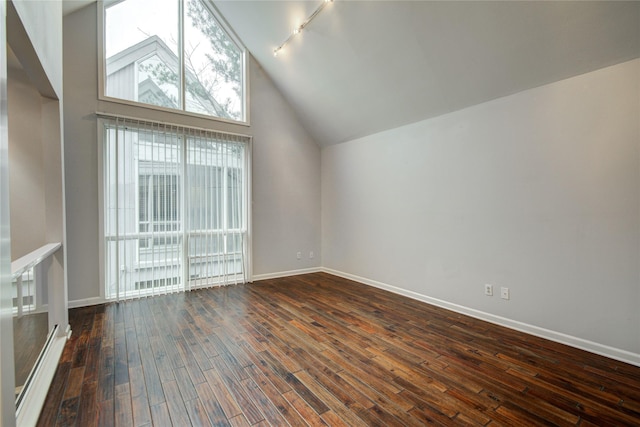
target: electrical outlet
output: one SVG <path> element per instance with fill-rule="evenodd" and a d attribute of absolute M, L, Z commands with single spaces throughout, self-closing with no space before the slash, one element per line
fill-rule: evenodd
<path fill-rule="evenodd" d="M 501 298 L 507 300 L 511 299 L 510 298 L 510 292 L 508 287 L 501 287 Z"/>
<path fill-rule="evenodd" d="M 301 252 L 297 252 L 297 258 L 299 261 L 302 257 L 302 253 Z"/>
<path fill-rule="evenodd" d="M 309 256 L 310 259 L 313 259 L 314 257 L 314 252 L 312 251 L 310 251 Z"/>
<path fill-rule="evenodd" d="M 491 284 L 485 284 L 484 292 L 486 296 L 493 296 L 493 285 Z"/>

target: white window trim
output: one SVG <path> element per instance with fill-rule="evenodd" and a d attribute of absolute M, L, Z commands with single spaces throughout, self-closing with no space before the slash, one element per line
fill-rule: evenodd
<path fill-rule="evenodd" d="M 248 56 L 248 51 L 237 35 L 223 17 L 211 0 L 203 0 L 203 4 L 211 13 L 214 19 L 222 28 L 232 40 L 242 50 L 243 85 L 242 84 L 243 94 L 242 100 L 244 116 L 244 120 L 236 120 L 207 115 L 188 111 L 175 109 L 107 96 L 105 92 L 106 81 L 105 40 L 105 5 L 113 4 L 126 0 L 97 0 L 98 50 L 98 100 L 113 103 L 175 114 L 185 116 L 250 127 L 250 74 Z M 179 45 L 179 57 L 183 56 L 182 47 Z M 182 98 L 184 98 L 184 87 L 182 87 Z M 180 67 L 184 68 L 183 62 Z M 184 79 L 182 85 L 185 84 Z"/>
<path fill-rule="evenodd" d="M 104 153 L 105 141 L 104 134 L 106 121 L 98 116 L 97 121 L 97 137 L 98 171 L 98 200 L 99 204 L 98 211 L 99 215 L 98 217 L 99 225 L 98 229 L 99 255 L 99 278 L 100 292 L 99 297 L 101 301 L 106 301 L 105 278 L 105 243 L 104 232 L 105 228 L 104 207 L 104 177 L 105 173 L 103 164 L 104 160 Z M 99 9 L 102 7 L 99 4 Z"/>

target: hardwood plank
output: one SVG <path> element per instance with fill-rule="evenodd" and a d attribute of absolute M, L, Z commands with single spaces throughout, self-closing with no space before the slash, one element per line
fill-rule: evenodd
<path fill-rule="evenodd" d="M 125 333 L 127 365 L 129 369 L 134 368 L 139 368 L 141 365 L 141 360 L 138 342 L 138 338 L 135 330 L 132 325 L 125 328 Z"/>
<path fill-rule="evenodd" d="M 182 328 L 182 334 L 192 353 L 201 371 L 207 370 L 212 368 L 211 362 L 209 361 L 209 357 L 203 348 L 199 340 L 190 328 Z"/>
<path fill-rule="evenodd" d="M 240 363 L 227 345 L 223 342 L 218 334 L 214 332 L 207 337 L 215 345 L 218 350 L 218 355 L 213 358 L 215 360 L 224 360 L 228 370 L 232 373 L 236 380 L 240 381 L 241 380 L 247 379 L 246 374 L 242 369 L 249 364 L 247 363 Z"/>
<path fill-rule="evenodd" d="M 324 353 L 333 360 L 341 364 L 343 369 L 338 375 L 345 381 L 369 398 L 369 400 L 376 400 L 374 393 L 380 393 L 394 400 L 394 396 L 402 390 L 399 386 L 394 385 L 393 381 L 394 377 L 388 379 L 376 377 L 375 373 L 366 370 L 370 366 L 364 365 L 359 365 L 356 360 L 347 355 L 344 359 L 340 356 L 345 356 L 345 353 L 340 353 L 330 350 Z"/>
<path fill-rule="evenodd" d="M 285 393 L 291 390 L 291 386 L 286 382 L 284 378 L 280 377 L 275 371 L 271 369 L 271 365 L 261 356 L 267 353 L 257 352 L 249 345 L 245 343 L 243 347 L 252 363 L 253 364 L 246 368 L 255 367 L 261 371 L 261 372 L 277 390 L 281 394 Z"/>
<path fill-rule="evenodd" d="M 210 360 L 212 360 L 214 367 L 228 392 L 239 405 L 248 422 L 253 425 L 264 419 L 264 417 L 249 397 L 246 391 L 240 382 L 235 379 L 225 363 L 220 356 L 218 356 Z"/>
<path fill-rule="evenodd" d="M 131 403 L 131 405 L 133 414 L 134 424 L 138 426 L 151 423 L 150 404 L 147 395 L 147 391 L 145 383 L 143 370 L 138 366 L 131 367 L 130 365 L 129 370 Z"/>
<path fill-rule="evenodd" d="M 115 331 L 114 356 L 115 365 L 114 374 L 114 381 L 116 386 L 128 383 L 129 379 L 128 361 L 127 354 L 125 333 L 124 329 L 120 327 Z"/>
<path fill-rule="evenodd" d="M 181 368 L 174 370 L 177 385 L 178 385 L 183 400 L 187 401 L 192 400 L 198 398 L 197 393 L 193 383 L 186 369 L 187 368 Z M 205 381 L 201 383 L 207 382 Z"/>
<path fill-rule="evenodd" d="M 283 426 L 289 425 L 288 421 L 284 418 L 269 399 L 252 379 L 248 379 L 241 382 L 247 393 L 262 414 L 263 415 L 263 419 L 272 425 Z"/>
<path fill-rule="evenodd" d="M 292 373 L 286 370 L 286 368 L 280 364 L 278 360 L 273 357 L 268 352 L 262 353 L 262 355 L 270 366 L 270 368 L 288 384 L 315 410 L 317 414 L 321 414 L 329 409 L 324 402 L 320 399 L 312 392 Z"/>
<path fill-rule="evenodd" d="M 196 386 L 196 390 L 200 401 L 201 401 L 204 408 L 209 419 L 214 426 L 221 426 L 230 425 L 221 406 L 215 396 L 208 383 L 202 383 L 197 385 Z"/>
<path fill-rule="evenodd" d="M 71 367 L 71 361 L 61 362 L 58 366 L 50 387 L 49 392 L 45 401 L 38 421 L 38 425 L 43 426 L 50 426 L 55 425 L 64 393 L 64 391 L 68 378 Z M 71 344 L 75 346 L 75 342 Z"/>
<path fill-rule="evenodd" d="M 166 399 L 168 410 L 173 424 L 179 426 L 191 426 L 189 416 L 186 409 L 185 404 L 180 395 L 179 389 L 176 381 L 170 381 L 162 384 L 162 385 Z"/>
<path fill-rule="evenodd" d="M 81 345 L 78 343 L 74 352 L 72 359 L 72 368 L 80 367 L 84 367 L 87 355 L 88 349 L 86 343 Z"/>
<path fill-rule="evenodd" d="M 115 396 L 115 379 L 114 374 L 109 374 L 100 377 L 98 383 L 98 395 L 97 399 L 99 403 L 107 400 L 113 400 Z"/>
<path fill-rule="evenodd" d="M 116 386 L 115 389 L 114 408 L 115 414 L 115 426 L 133 426 L 133 414 L 130 391 L 128 382 Z"/>
<path fill-rule="evenodd" d="M 304 371 L 300 371 L 295 374 L 296 376 L 305 386 L 317 398 L 321 400 L 327 409 L 321 412 L 315 411 L 320 415 L 327 411 L 331 410 L 337 415 L 350 425 L 355 426 L 365 425 L 365 423 L 356 413 L 352 411 L 319 384 L 309 375 Z"/>
<path fill-rule="evenodd" d="M 96 390 L 97 386 L 97 382 L 86 382 L 82 387 L 79 407 L 78 410 L 78 415 L 76 425 L 84 427 L 92 427 L 98 425 L 99 405 L 97 399 L 97 394 Z"/>
<path fill-rule="evenodd" d="M 83 365 L 82 367 L 72 368 L 69 373 L 67 383 L 63 397 L 63 401 L 64 400 L 74 397 L 79 397 L 81 392 L 84 378 L 85 367 Z"/>
<path fill-rule="evenodd" d="M 185 402 L 186 409 L 192 426 L 201 427 L 207 426 L 211 426 L 212 424 L 207 415 L 206 410 L 204 406 L 200 400 L 197 398 Z"/>
<path fill-rule="evenodd" d="M 166 402 L 165 402 L 155 405 L 150 408 L 152 418 L 154 427 L 172 427 L 173 425 Z"/>
<path fill-rule="evenodd" d="M 68 340 L 63 351 L 59 362 L 60 364 L 70 362 L 72 362 L 74 353 L 78 339 L 78 335 L 72 335 Z"/>
<path fill-rule="evenodd" d="M 227 352 L 223 352 L 219 355 L 223 356 L 223 359 L 227 360 L 224 353 L 228 353 L 233 359 L 232 363 L 236 366 L 244 367 L 248 366 L 250 362 L 245 355 L 243 351 L 239 348 L 237 340 L 233 335 L 240 335 L 240 333 L 231 334 L 230 332 L 231 328 L 214 328 L 213 332 L 221 341 L 224 346 L 220 348 L 225 348 Z M 234 328 L 232 329 L 235 331 L 238 329 Z M 239 378 L 243 380 L 247 378 Z"/>
<path fill-rule="evenodd" d="M 100 337 L 92 337 L 89 344 L 88 352 L 85 366 L 84 377 L 83 382 L 92 382 L 97 380 L 100 367 L 101 357 L 102 343 Z"/>
<path fill-rule="evenodd" d="M 296 410 L 290 403 L 275 387 L 271 382 L 268 377 L 263 374 L 257 367 L 252 365 L 246 368 L 249 376 L 256 384 L 273 404 L 275 407 L 287 421 L 292 426 L 305 424 L 304 420 Z"/>
<path fill-rule="evenodd" d="M 150 339 L 151 350 L 153 354 L 153 357 L 159 378 L 161 383 L 174 380 L 175 377 L 163 343 L 161 338 L 157 336 L 152 336 Z"/>
<path fill-rule="evenodd" d="M 181 334 L 180 336 L 174 339 L 177 346 L 178 351 L 184 363 L 184 366 L 194 384 L 204 383 L 206 380 L 198 363 L 195 357 L 191 351 L 186 341 Z"/>
<path fill-rule="evenodd" d="M 142 364 L 142 370 L 147 394 L 150 406 L 154 406 L 165 401 L 165 397 L 162 388 L 162 381 L 157 368 L 155 356 L 150 343 L 148 337 L 144 337 L 138 340 Z"/>
<path fill-rule="evenodd" d="M 301 417 L 303 422 L 296 425 L 302 425 L 306 424 L 310 426 L 322 426 L 327 425 L 323 419 L 294 391 L 290 390 L 282 395 L 285 400 L 290 404 Z M 325 414 L 330 411 L 326 411 L 322 414 Z"/>
<path fill-rule="evenodd" d="M 346 422 L 335 413 L 330 410 L 325 412 L 321 415 L 321 419 L 328 425 L 332 427 L 351 427 Z"/>
<path fill-rule="evenodd" d="M 225 386 L 217 371 L 215 369 L 211 369 L 204 372 L 204 374 L 207 379 L 207 383 L 213 392 L 216 398 L 227 418 L 230 419 L 239 415 L 242 414 L 242 410 L 234 398 Z"/>
<path fill-rule="evenodd" d="M 329 370 L 325 367 L 325 371 L 321 371 L 310 365 L 306 368 L 306 373 L 335 397 L 339 401 L 345 406 L 350 407 L 356 405 L 369 410 L 374 404 L 368 397 L 350 384 L 337 374 Z"/>
<path fill-rule="evenodd" d="M 61 403 L 60 411 L 57 418 L 56 426 L 71 426 L 75 425 L 76 421 L 79 403 L 80 398 L 77 396 L 69 399 L 65 400 Z"/>
<path fill-rule="evenodd" d="M 251 425 L 244 416 L 244 415 L 241 414 L 229 419 L 229 421 L 232 427 L 251 427 Z"/>
<path fill-rule="evenodd" d="M 99 402 L 99 406 L 98 427 L 110 427 L 115 425 L 115 405 L 113 399 L 110 399 Z"/>

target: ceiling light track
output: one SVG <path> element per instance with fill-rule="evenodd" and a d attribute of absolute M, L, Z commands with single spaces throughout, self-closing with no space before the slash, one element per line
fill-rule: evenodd
<path fill-rule="evenodd" d="M 314 18 L 325 8 L 328 3 L 332 3 L 334 0 L 324 0 L 307 19 L 301 24 L 293 29 L 293 30 L 284 42 L 274 49 L 273 52 L 274 57 L 277 57 L 284 47 L 289 43 L 292 38 L 300 33 L 305 27 L 309 25 Z"/>

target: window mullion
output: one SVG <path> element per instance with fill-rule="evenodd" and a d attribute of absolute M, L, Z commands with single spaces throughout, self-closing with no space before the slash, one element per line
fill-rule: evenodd
<path fill-rule="evenodd" d="M 120 255 L 120 244 L 119 211 L 120 207 L 119 196 L 119 149 L 120 139 L 119 137 L 120 129 L 116 120 L 115 147 L 115 174 L 114 172 L 115 180 L 114 179 L 115 187 L 115 216 L 116 246 L 115 250 L 116 266 L 116 270 L 115 272 L 116 278 L 115 282 L 116 286 L 116 301 L 120 301 L 120 262 L 121 264 Z"/>
<path fill-rule="evenodd" d="M 183 289 L 191 289 L 191 285 L 189 281 L 190 275 L 190 242 L 189 240 L 190 236 L 188 231 L 190 227 L 189 220 L 189 197 L 188 190 L 189 186 L 188 179 L 188 149 L 186 131 L 181 135 L 181 166 L 182 178 L 180 181 L 181 198 L 180 196 L 181 209 L 182 247 L 182 277 Z"/>
<path fill-rule="evenodd" d="M 180 102 L 182 111 L 186 111 L 186 82 L 184 44 L 185 46 L 184 21 L 184 0 L 179 0 L 179 41 L 178 45 L 179 55 L 180 79 L 179 77 L 180 87 Z"/>

